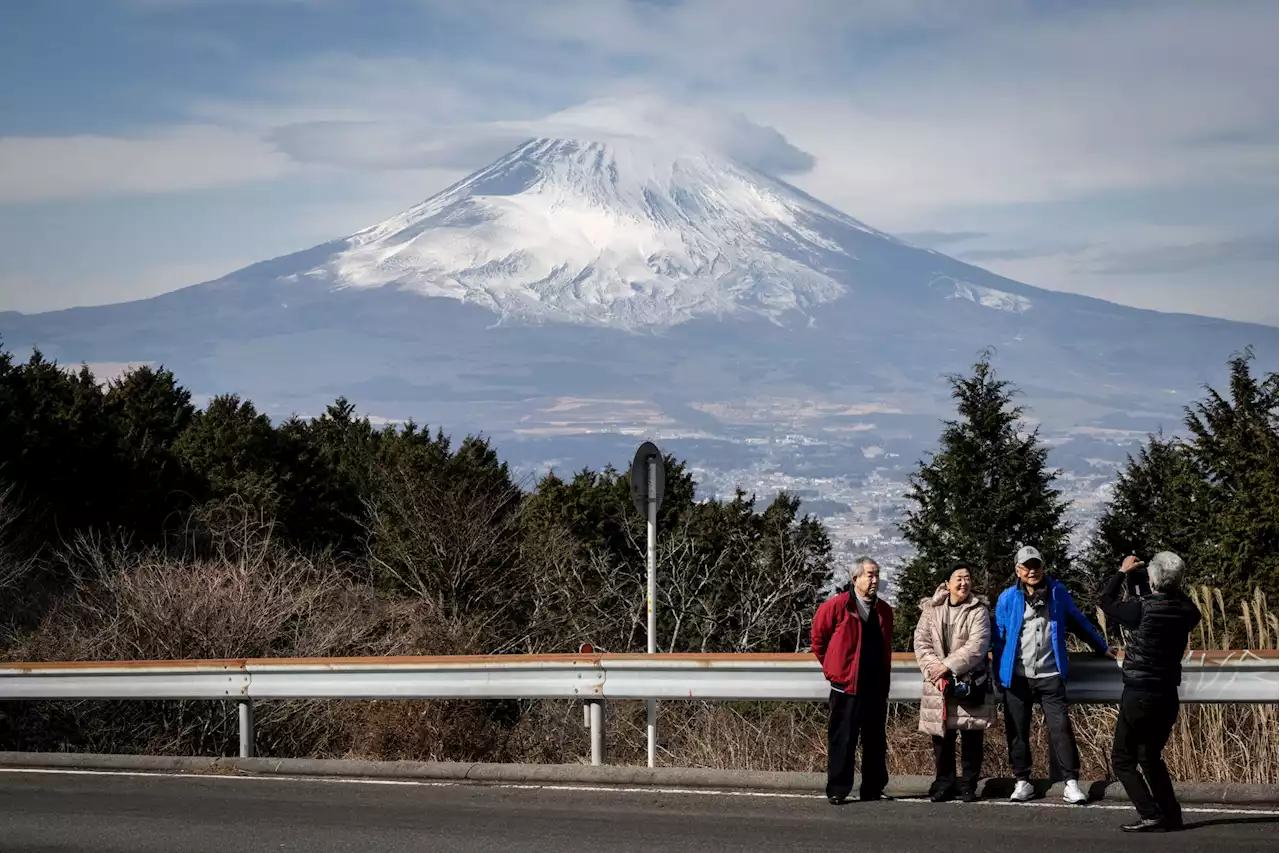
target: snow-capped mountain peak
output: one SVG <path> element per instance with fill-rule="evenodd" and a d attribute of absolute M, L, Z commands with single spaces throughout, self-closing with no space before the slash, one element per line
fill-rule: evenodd
<path fill-rule="evenodd" d="M 698 316 L 746 313 L 777 319 L 790 312 L 804 313 L 847 292 L 847 273 L 856 266 L 859 241 L 898 241 L 729 156 L 703 134 L 667 134 L 668 126 L 650 121 L 632 121 L 612 103 L 597 104 L 560 114 L 549 121 L 562 135 L 530 139 L 500 159 L 409 210 L 352 236 L 340 252 L 299 275 L 340 288 L 392 287 L 484 306 L 509 319 L 552 320 L 633 328 L 671 326 Z"/>

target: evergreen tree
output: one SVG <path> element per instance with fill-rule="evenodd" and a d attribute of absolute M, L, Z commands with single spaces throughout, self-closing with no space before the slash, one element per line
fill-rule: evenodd
<path fill-rule="evenodd" d="M 284 474 L 276 430 L 267 415 L 258 413 L 251 401 L 242 401 L 236 394 L 214 396 L 203 410 L 195 413 L 187 426 L 175 442 L 175 453 L 200 484 L 201 497 L 206 500 L 221 501 L 236 498 L 269 519 L 278 515 Z"/>
<path fill-rule="evenodd" d="M 367 417 L 356 416 L 354 404 L 340 397 L 320 416 L 308 422 L 294 416 L 277 429 L 282 464 L 286 473 L 279 520 L 292 539 L 310 548 L 331 549 L 341 553 L 354 554 L 364 550 L 365 502 L 375 475 L 374 465 L 382 438 Z"/>
<path fill-rule="evenodd" d="M 630 560 L 635 556 L 637 545 L 643 550 L 646 534 L 646 518 L 635 509 L 631 497 L 629 472 L 620 472 L 610 465 L 598 472 L 584 468 L 567 481 L 552 471 L 538 483 L 525 511 L 526 526 L 530 528 L 564 528 L 586 545 L 616 561 Z M 659 531 L 673 529 L 695 503 L 696 485 L 684 462 L 666 454 L 664 458 L 665 488 L 658 515 Z"/>
<path fill-rule="evenodd" d="M 1080 605 L 1089 613 L 1093 608 L 1099 583 L 1119 567 L 1125 555 L 1134 554 L 1149 557 L 1162 549 L 1189 556 L 1199 548 L 1209 516 L 1208 486 L 1198 470 L 1190 448 L 1183 442 L 1157 435 L 1150 437 L 1136 457 L 1130 456 L 1113 485 L 1110 502 L 1099 519 L 1082 559 L 1083 566 L 1092 583 Z"/>
<path fill-rule="evenodd" d="M 919 601 L 933 592 L 938 571 L 958 561 L 967 561 L 973 570 L 976 590 L 993 598 L 1013 576 L 1015 552 L 1024 544 L 1040 549 L 1050 573 L 1073 586 L 1074 578 L 1067 561 L 1069 528 L 1063 517 L 1066 504 L 1054 487 L 1055 475 L 1046 468 L 1047 449 L 1039 442 L 1038 431 L 1019 432 L 1024 409 L 1012 403 L 1016 391 L 1008 381 L 997 379 L 988 354 L 981 356 L 969 376 L 948 376 L 959 417 L 945 422 L 938 449 L 911 477 L 907 497 L 912 503 L 899 526 L 905 539 L 915 547 L 916 554 L 902 569 L 896 583 L 895 648 L 908 650 L 919 613 Z"/>
<path fill-rule="evenodd" d="M 136 532 L 152 542 L 158 540 L 166 528 L 174 526 L 189 512 L 194 498 L 192 481 L 181 459 L 174 451 L 175 444 L 189 423 L 194 413 L 190 393 L 178 384 L 172 372 L 144 366 L 132 370 L 110 383 L 103 400 L 103 413 L 114 438 L 120 477 L 115 480 L 114 523 L 124 529 Z"/>
<path fill-rule="evenodd" d="M 1255 588 L 1263 588 L 1272 603 L 1276 603 L 1278 514 L 1280 494 L 1277 489 L 1278 443 L 1277 423 L 1278 383 L 1276 372 L 1256 380 L 1250 373 L 1251 350 L 1229 361 L 1229 396 L 1225 397 L 1212 388 L 1206 386 L 1207 397 L 1186 410 L 1185 423 L 1192 436 L 1191 451 L 1197 467 L 1209 486 L 1209 521 L 1202 547 L 1190 555 L 1200 581 L 1220 588 L 1229 599 L 1236 600 L 1251 596 Z"/>
<path fill-rule="evenodd" d="M 55 544 L 94 524 L 115 518 L 119 493 L 119 466 L 111 430 L 103 414 L 103 392 L 86 365 L 72 373 L 35 350 L 25 364 L 14 365 L 9 359 L 0 372 L 0 478 L 13 486 L 13 498 L 28 507 L 27 522 L 40 529 L 31 531 L 34 538 Z"/>
<path fill-rule="evenodd" d="M 1112 572 L 1127 553 L 1147 558 L 1161 550 L 1171 550 L 1188 560 L 1192 582 L 1221 590 L 1228 612 L 1235 612 L 1239 601 L 1250 597 L 1260 587 L 1274 605 L 1277 588 L 1277 447 L 1277 377 L 1274 372 L 1256 380 L 1250 373 L 1251 352 L 1229 360 L 1229 391 L 1227 397 L 1209 387 L 1205 398 L 1186 408 L 1185 424 L 1190 434 L 1189 440 L 1169 440 L 1154 436 L 1118 475 L 1111 500 L 1093 533 L 1085 555 L 1085 564 L 1097 580 Z"/>

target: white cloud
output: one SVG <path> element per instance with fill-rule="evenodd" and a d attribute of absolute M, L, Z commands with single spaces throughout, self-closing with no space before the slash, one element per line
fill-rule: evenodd
<path fill-rule="evenodd" d="M 299 159 L 356 168 L 476 168 L 489 160 L 541 113 L 589 98 L 634 91 L 663 92 L 741 111 L 751 122 L 721 139 L 752 142 L 748 132 L 768 126 L 817 159 L 816 168 L 794 182 L 822 199 L 889 231 L 969 228 L 956 209 L 1087 197 L 1093 193 L 1184 184 L 1270 182 L 1276 170 L 1275 116 L 1276 90 L 1272 28 L 1258 25 L 1275 6 L 1181 2 L 1044 8 L 1025 0 L 888 0 L 855 4 L 840 0 L 785 4 L 762 0 L 710 0 L 669 4 L 615 0 L 555 0 L 537 4 L 504 0 L 473 0 L 464 6 L 424 4 L 435 22 L 468 23 L 477 40 L 463 55 L 370 58 L 329 54 L 277 67 L 254 103 L 204 102 L 195 114 L 266 135 Z M 769 163 L 791 175 L 806 171 L 807 161 Z M 763 150 L 780 151 L 780 140 L 768 140 Z"/>
<path fill-rule="evenodd" d="M 187 125 L 132 138 L 91 135 L 60 137 L 0 137 L 0 203 L 26 202 L 94 196 L 165 193 L 280 177 L 291 167 L 288 158 L 261 139 L 211 126 Z"/>
<path fill-rule="evenodd" d="M 396 121 L 326 121 L 291 124 L 272 130 L 270 140 L 299 162 L 372 169 L 468 169 L 487 163 L 532 137 L 566 137 L 604 141 L 633 137 L 654 139 L 715 152 L 774 175 L 800 174 L 814 167 L 814 157 L 790 144 L 777 130 L 750 122 L 745 116 L 712 107 L 693 108 L 650 94 L 627 97 L 598 99 L 535 121 L 498 121 L 448 127 Z"/>
<path fill-rule="evenodd" d="M 834 66 L 842 65 L 852 36 L 874 42 L 904 32 L 938 32 L 978 26 L 991 16 L 1027 7 L 1028 0 L 830 0 L 784 3 L 773 0 L 697 0 L 671 3 L 628 0 L 550 0 L 536 4 L 522 0 L 473 0 L 446 13 L 439 4 L 424 0 L 432 14 L 484 21 L 486 28 L 512 36 L 530 52 L 549 44 L 573 50 L 576 65 L 641 60 L 662 71 L 661 76 L 680 85 L 713 83 L 739 85 L 779 75 L 787 82 L 817 74 L 829 78 Z M 636 73 L 652 83 L 654 74 Z"/>
<path fill-rule="evenodd" d="M 900 51 L 875 72 L 857 79 L 848 98 L 836 99 L 827 91 L 768 104 L 756 102 L 752 118 L 777 126 L 818 158 L 819 167 L 801 184 L 885 228 L 944 227 L 925 221 L 929 215 L 958 207 L 1061 200 L 1099 193 L 1187 184 L 1273 182 L 1276 169 L 1274 27 L 1263 29 L 1244 3 L 1176 4 L 1162 8 L 1115 5 L 1059 20 L 1000 24 L 941 50 Z M 748 94 L 739 103 L 745 106 L 755 100 Z"/>

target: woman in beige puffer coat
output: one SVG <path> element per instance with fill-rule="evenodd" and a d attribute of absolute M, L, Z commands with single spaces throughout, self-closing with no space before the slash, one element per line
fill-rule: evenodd
<path fill-rule="evenodd" d="M 935 757 L 936 775 L 930 798 L 937 803 L 949 800 L 957 793 L 955 744 L 959 733 L 962 771 L 958 792 L 965 802 L 976 801 L 983 754 L 984 731 L 993 723 L 995 715 L 995 695 L 988 684 L 983 700 L 976 703 L 961 703 L 948 691 L 957 677 L 987 669 L 991 635 L 991 615 L 988 600 L 972 592 L 972 576 L 967 566 L 959 563 L 948 571 L 933 596 L 921 601 L 921 615 L 914 634 L 915 655 L 924 677 L 919 729 L 932 736 Z"/>

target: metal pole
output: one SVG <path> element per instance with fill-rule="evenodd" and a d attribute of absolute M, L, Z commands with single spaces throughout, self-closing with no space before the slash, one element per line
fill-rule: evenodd
<path fill-rule="evenodd" d="M 251 699 L 238 700 L 239 724 L 239 752 L 241 758 L 254 758 L 254 713 L 253 704 Z"/>
<path fill-rule="evenodd" d="M 656 492 L 657 460 L 650 457 L 648 462 L 647 493 L 647 507 L 648 513 L 647 530 L 647 650 L 650 655 L 657 652 L 656 624 L 656 576 L 657 503 L 658 497 Z M 647 754 L 649 767 L 655 767 L 656 751 L 656 701 L 651 699 L 647 701 Z"/>
<path fill-rule="evenodd" d="M 590 713 L 591 745 L 591 765 L 596 766 L 602 765 L 605 760 L 605 740 L 604 733 L 605 699 L 594 699 L 589 704 Z"/>

